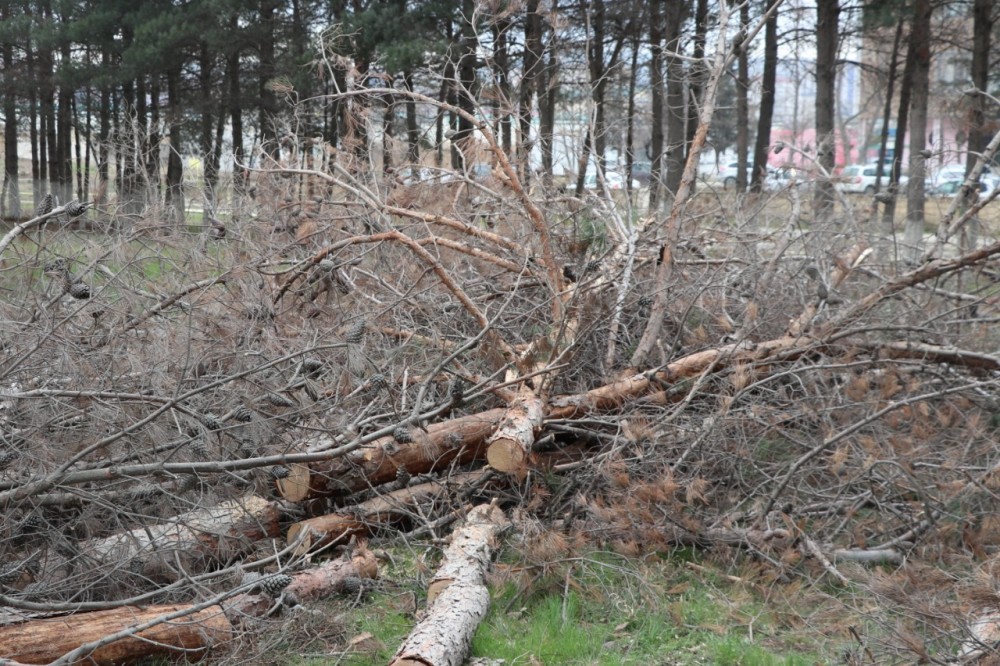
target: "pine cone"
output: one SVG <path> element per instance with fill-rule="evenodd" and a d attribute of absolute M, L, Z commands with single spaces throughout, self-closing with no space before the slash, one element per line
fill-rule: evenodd
<path fill-rule="evenodd" d="M 213 431 L 222 429 L 225 427 L 223 422 L 215 415 L 209 412 L 202 415 L 202 422 L 208 429 Z"/>
<path fill-rule="evenodd" d="M 6 469 L 15 461 L 18 456 L 17 452 L 11 451 L 5 451 L 0 454 L 0 472 Z"/>
<path fill-rule="evenodd" d="M 396 480 L 400 488 L 406 487 L 413 476 L 410 473 L 406 468 L 401 466 L 397 468 L 396 475 Z"/>
<path fill-rule="evenodd" d="M 323 362 L 317 359 L 311 358 L 304 358 L 300 365 L 300 373 L 306 376 L 315 377 L 320 375 L 324 367 Z"/>
<path fill-rule="evenodd" d="M 77 200 L 74 200 L 66 205 L 66 213 L 72 218 L 77 218 L 83 215 L 86 210 L 85 206 Z"/>
<path fill-rule="evenodd" d="M 248 423 L 253 420 L 253 414 L 251 410 L 244 405 L 241 404 L 233 409 L 233 419 L 239 422 Z"/>
<path fill-rule="evenodd" d="M 88 299 L 91 295 L 90 287 L 86 283 L 80 282 L 75 282 L 70 285 L 67 291 L 73 298 L 80 300 Z"/>
<path fill-rule="evenodd" d="M 295 407 L 297 403 L 288 397 L 277 393 L 269 393 L 264 396 L 264 400 L 274 406 L 288 408 Z"/>
<path fill-rule="evenodd" d="M 369 380 L 369 389 L 374 392 L 386 390 L 388 387 L 388 383 L 384 375 L 380 374 L 374 374 Z"/>
<path fill-rule="evenodd" d="M 22 567 L 22 563 L 17 563 L 13 564 L 10 564 L 0 567 L 0 584 L 4 584 L 4 585 L 15 582 L 20 576 Z"/>
<path fill-rule="evenodd" d="M 453 403 L 459 405 L 463 403 L 466 387 L 466 381 L 460 377 L 456 377 L 450 387 L 449 393 Z"/>
<path fill-rule="evenodd" d="M 346 577 L 341 580 L 340 591 L 345 594 L 355 595 L 361 592 L 365 589 L 365 580 L 359 577 Z"/>
<path fill-rule="evenodd" d="M 31 534 L 40 532 L 44 528 L 46 524 L 43 518 L 37 514 L 33 513 L 23 519 L 19 527 L 20 534 Z"/>
<path fill-rule="evenodd" d="M 395 441 L 402 444 L 411 443 L 413 442 L 413 436 L 405 426 L 399 426 L 394 429 L 392 435 Z"/>
<path fill-rule="evenodd" d="M 292 583 L 293 579 L 289 576 L 285 574 L 275 574 L 263 578 L 260 582 L 260 587 L 263 592 L 273 597 L 279 596 L 282 590 Z"/>
<path fill-rule="evenodd" d="M 191 453 L 200 458 L 207 458 L 209 455 L 209 451 L 203 438 L 199 437 L 193 439 L 190 445 Z"/>
<path fill-rule="evenodd" d="M 47 193 L 41 200 L 38 205 L 35 212 L 35 217 L 40 217 L 49 213 L 54 209 L 54 198 L 51 193 Z"/>
<path fill-rule="evenodd" d="M 351 327 L 346 336 L 346 341 L 351 344 L 358 344 L 362 342 L 364 338 L 366 325 L 364 320 L 361 320 Z"/>

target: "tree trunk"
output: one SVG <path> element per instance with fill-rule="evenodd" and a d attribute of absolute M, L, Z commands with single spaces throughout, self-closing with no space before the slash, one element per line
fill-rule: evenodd
<path fill-rule="evenodd" d="M 339 510 L 335 513 L 310 518 L 296 523 L 289 528 L 286 539 L 287 544 L 298 543 L 294 551 L 295 555 L 301 556 L 319 548 L 346 542 L 353 536 L 367 535 L 376 530 L 406 521 L 411 514 L 408 510 L 425 506 L 464 488 L 468 488 L 485 478 L 487 471 L 482 469 L 476 471 L 446 476 L 440 481 L 433 481 L 403 488 L 372 498 L 354 506 Z"/>
<path fill-rule="evenodd" d="M 529 185 L 531 169 L 532 102 L 538 90 L 538 84 L 541 78 L 542 60 L 542 17 L 539 11 L 540 0 L 527 0 L 524 33 L 524 47 L 521 78 L 518 93 L 518 132 L 519 136 L 517 162 L 519 176 L 525 186 Z"/>
<path fill-rule="evenodd" d="M 695 6 L 693 48 L 693 61 L 690 68 L 688 92 L 688 106 L 685 151 L 685 163 L 690 153 L 692 144 L 698 124 L 700 100 L 706 73 L 704 63 L 708 16 L 707 0 L 697 0 Z"/>
<path fill-rule="evenodd" d="M 467 18 L 463 25 L 459 60 L 457 70 L 458 77 L 455 86 L 458 108 L 471 115 L 475 113 L 476 101 L 474 97 L 476 51 L 478 44 L 474 27 L 470 23 L 475 9 L 471 0 L 465 0 L 463 15 Z M 462 115 L 457 118 L 457 129 L 452 140 L 452 168 L 462 173 L 467 166 L 466 159 L 472 138 L 473 124 L 466 116 Z"/>
<path fill-rule="evenodd" d="M 17 220 L 22 216 L 19 184 L 17 104 L 17 90 L 11 77 L 4 80 L 3 95 L 3 111 L 5 120 L 4 137 L 4 167 L 3 196 L 0 200 L 0 219 L 10 219 Z M 12 37 L 6 36 L 0 45 L 0 53 L 4 70 L 8 72 L 13 71 L 14 62 Z M 11 18 L 10 6 L 5 3 L 0 8 L 0 23 Z"/>
<path fill-rule="evenodd" d="M 749 2 L 743 2 L 740 6 L 740 33 L 737 41 L 740 44 L 737 63 L 736 100 L 737 136 L 736 141 L 737 158 L 736 191 L 745 193 L 748 183 L 747 179 L 749 140 L 749 112 L 748 99 L 750 82 L 749 77 L 749 57 L 748 50 L 751 46 L 745 43 L 749 26 Z"/>
<path fill-rule="evenodd" d="M 95 198 L 95 205 L 102 206 L 106 201 L 108 192 L 110 172 L 109 168 L 110 148 L 112 100 L 110 87 L 106 82 L 101 84 L 100 97 L 98 139 L 98 177 L 97 190 Z M 110 52 L 105 48 L 102 52 L 102 66 L 106 71 L 110 66 Z"/>
<path fill-rule="evenodd" d="M 683 49 L 681 37 L 683 26 L 685 2 L 669 2 L 667 6 L 666 19 L 668 35 L 666 49 L 668 55 L 666 60 L 667 76 L 665 113 L 666 125 L 665 188 L 665 199 L 672 202 L 679 189 L 685 164 L 686 134 L 685 68 L 682 56 Z"/>
<path fill-rule="evenodd" d="M 416 101 L 408 96 L 405 102 L 406 119 L 407 141 L 407 162 L 415 165 L 419 164 L 420 158 L 420 129 L 418 123 Z M 413 71 L 407 70 L 404 74 L 404 86 L 407 91 L 413 91 Z"/>
<path fill-rule="evenodd" d="M 82 549 L 98 563 L 126 566 L 132 559 L 141 558 L 144 566 L 152 566 L 158 570 L 175 567 L 181 562 L 186 570 L 202 570 L 206 562 L 225 562 L 248 550 L 255 541 L 279 536 L 280 509 L 274 504 L 255 495 L 243 499 L 223 502 L 216 506 L 198 509 L 178 516 L 162 525 L 143 526 L 126 532 L 90 542 Z M 160 562 L 164 567 L 155 567 Z"/>
<path fill-rule="evenodd" d="M 750 185 L 752 191 L 757 192 L 762 191 L 767 172 L 768 155 L 770 147 L 772 123 L 775 100 L 775 91 L 778 51 L 777 26 L 777 9 L 771 13 L 765 24 L 765 36 L 764 59 L 761 87 L 761 95 L 756 138 L 752 162 L 755 166 Z M 769 9 L 773 8 L 775 3 L 771 2 Z"/>
<path fill-rule="evenodd" d="M 555 41 L 557 37 L 556 30 L 549 29 L 549 39 L 546 47 L 547 57 L 546 65 L 542 69 L 538 89 L 539 119 L 539 142 L 541 149 L 541 166 L 545 185 L 551 187 L 554 174 L 553 169 L 553 143 L 554 137 L 556 100 L 559 87 L 558 77 L 559 63 Z M 558 0 L 551 0 L 552 13 L 557 11 Z"/>
<path fill-rule="evenodd" d="M 914 262 L 920 255 L 923 247 L 926 159 L 923 153 L 926 146 L 930 62 L 931 58 L 930 23 L 932 8 L 930 0 L 915 0 L 913 22 L 910 36 L 914 54 L 910 119 L 909 178 L 907 189 L 907 213 L 904 237 L 904 257 Z"/>
<path fill-rule="evenodd" d="M 168 98 L 170 107 L 168 120 L 170 149 L 168 156 L 166 182 L 166 195 L 165 202 L 172 222 L 176 225 L 181 225 L 184 221 L 183 167 L 181 159 L 181 103 L 179 87 L 180 83 L 180 69 L 175 67 L 168 70 L 167 75 Z"/>
<path fill-rule="evenodd" d="M 632 44 L 630 67 L 628 77 L 628 93 L 625 150 L 625 187 L 631 197 L 632 184 L 635 161 L 635 145 L 636 95 L 638 60 L 641 39 L 638 35 Z"/>
<path fill-rule="evenodd" d="M 887 153 L 892 104 L 896 79 L 898 55 L 905 21 L 901 17 L 897 23 L 887 76 L 885 92 L 885 103 L 883 108 L 882 125 L 880 136 L 878 159 L 876 170 L 876 194 L 881 188 L 882 178 L 887 175 L 884 171 L 884 165 Z M 895 198 L 895 189 L 892 185 L 891 172 L 888 179 L 888 188 L 891 195 Z M 891 227 L 885 231 L 891 235 Z"/>
<path fill-rule="evenodd" d="M 502 510 L 492 505 L 480 505 L 471 510 L 464 526 L 455 532 L 444 554 L 444 561 L 428 587 L 427 603 L 428 607 L 423 618 L 413 629 L 390 662 L 390 666 L 460 666 L 468 655 L 476 629 L 488 611 L 490 599 L 485 577 L 500 532 L 510 525 Z"/>
<path fill-rule="evenodd" d="M 515 475 L 522 480 L 527 473 L 530 452 L 536 436 L 542 425 L 544 411 L 542 402 L 531 389 L 524 388 L 520 393 L 506 413 L 502 422 L 488 441 L 487 460 L 492 467 L 498 471 Z"/>
<path fill-rule="evenodd" d="M 502 148 L 509 159 L 514 159 L 512 148 L 511 117 L 512 102 L 509 75 L 509 62 L 508 31 L 511 24 L 510 18 L 505 16 L 501 18 L 494 18 L 491 23 L 491 29 L 493 41 L 493 57 L 492 61 L 497 92 L 494 101 L 494 121 L 497 126 L 495 133 L 500 139 Z"/>
<path fill-rule="evenodd" d="M 507 413 L 506 409 L 493 409 L 485 412 L 429 425 L 426 430 L 414 429 L 410 433 L 414 442 L 401 445 L 391 436 L 381 438 L 365 447 L 333 460 L 288 466 L 291 474 L 277 483 L 279 493 L 285 500 L 297 502 L 316 497 L 349 495 L 360 490 L 384 484 L 396 479 L 400 467 L 413 475 L 444 469 L 455 460 L 462 464 L 484 456 L 486 452 L 486 440 L 497 428 Z"/>
<path fill-rule="evenodd" d="M 259 46 L 259 78 L 258 82 L 259 110 L 258 120 L 262 145 L 266 153 L 276 160 L 280 153 L 275 124 L 276 120 L 277 102 L 275 94 L 270 85 L 275 74 L 275 31 L 277 0 L 261 0 L 259 8 L 261 39 Z"/>
<path fill-rule="evenodd" d="M 649 211 L 659 211 L 663 185 L 664 131 L 664 100 L 665 94 L 663 72 L 663 0 L 650 0 L 650 46 L 651 50 L 650 73 L 651 133 L 648 156 L 651 161 L 649 195 Z"/>
<path fill-rule="evenodd" d="M 63 78 L 59 82 L 57 101 L 58 107 L 56 119 L 58 148 L 57 152 L 59 165 L 58 170 L 58 193 L 62 204 L 70 201 L 73 197 L 72 141 L 73 127 L 72 113 L 74 92 L 68 81 Z M 67 67 L 72 61 L 71 46 L 69 38 L 64 34 L 60 36 L 60 56 L 63 67 Z M 63 4 L 60 13 L 60 22 L 64 25 L 70 23 Z"/>
<path fill-rule="evenodd" d="M 817 16 L 816 35 L 817 39 L 815 117 L 817 162 L 822 171 L 817 178 L 813 200 L 813 217 L 818 224 L 827 221 L 833 213 L 834 200 L 834 190 L 831 178 L 835 164 L 835 121 L 837 53 L 839 33 L 839 0 L 828 0 L 817 4 Z"/>
<path fill-rule="evenodd" d="M 189 608 L 183 605 L 126 607 L 37 620 L 19 624 L 0 627 L 0 654 L 21 664 L 47 664 L 85 644 L 96 641 L 120 631 Z M 133 663 L 142 659 L 183 655 L 192 660 L 205 655 L 209 649 L 232 640 L 234 636 L 231 624 L 218 605 L 183 616 L 175 621 L 168 621 L 101 647 L 72 662 L 100 666 L 110 666 L 123 663 Z"/>
<path fill-rule="evenodd" d="M 990 45 L 993 26 L 992 13 L 994 5 L 993 0 L 974 0 L 973 9 L 973 44 L 971 70 L 972 84 L 979 93 L 971 97 L 970 117 L 966 163 L 966 178 L 970 174 L 990 138 L 985 125 L 987 99 L 986 94 L 989 88 Z M 980 224 L 977 216 L 967 221 L 962 234 L 962 251 L 965 252 L 977 245 Z M 978 188 L 970 188 L 966 194 L 965 206 L 971 206 L 978 201 Z"/>
<path fill-rule="evenodd" d="M 912 86 L 916 55 L 913 48 L 912 39 L 909 39 L 904 67 L 901 79 L 899 103 L 894 144 L 894 153 L 890 178 L 890 186 L 894 194 L 885 207 L 883 214 L 883 226 L 890 235 L 894 233 L 895 210 L 898 199 L 895 195 L 898 191 L 906 135 L 909 130 L 909 117 Z"/>

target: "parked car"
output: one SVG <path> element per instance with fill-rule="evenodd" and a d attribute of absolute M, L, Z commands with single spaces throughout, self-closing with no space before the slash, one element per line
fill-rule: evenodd
<path fill-rule="evenodd" d="M 836 186 L 841 192 L 850 193 L 862 193 L 870 196 L 875 193 L 876 177 L 878 167 L 877 163 L 864 165 L 851 165 L 844 168 L 836 179 Z M 884 168 L 881 184 L 884 188 L 889 183 L 888 170 Z M 905 186 L 909 177 L 905 174 L 901 174 L 899 183 L 900 187 Z"/>
<path fill-rule="evenodd" d="M 719 180 L 723 183 L 723 188 L 728 190 L 736 187 L 739 168 L 739 161 L 734 161 L 720 167 L 719 172 Z M 746 174 L 746 181 L 748 185 L 752 178 L 754 167 L 753 163 L 748 163 Z M 767 171 L 771 171 L 770 166 Z"/>
<path fill-rule="evenodd" d="M 940 182 L 927 190 L 927 196 L 932 197 L 953 197 L 958 194 L 964 183 L 964 178 L 960 179 L 953 179 Z M 980 198 L 990 192 L 989 186 L 980 180 L 979 185 L 979 192 Z"/>
<path fill-rule="evenodd" d="M 608 189 L 613 191 L 625 189 L 625 179 L 623 175 L 617 172 L 607 171 L 604 175 L 604 180 Z M 584 179 L 584 190 L 595 190 L 599 189 L 599 183 L 596 173 L 587 173 Z M 633 178 L 631 182 L 631 190 L 637 190 L 642 186 L 638 179 Z M 576 180 L 572 179 L 564 188 L 568 191 L 575 191 L 576 185 Z"/>
<path fill-rule="evenodd" d="M 952 181 L 959 181 L 960 184 L 965 178 L 965 165 L 957 164 L 952 164 L 945 166 L 933 173 L 932 177 L 928 179 L 928 191 L 933 188 L 936 188 Z M 984 168 L 980 177 L 980 181 L 983 191 L 988 193 L 1000 187 L 1000 177 L 988 166 Z"/>

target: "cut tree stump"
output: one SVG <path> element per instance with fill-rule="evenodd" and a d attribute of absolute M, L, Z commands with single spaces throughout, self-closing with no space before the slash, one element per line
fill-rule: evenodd
<path fill-rule="evenodd" d="M 345 508 L 336 513 L 315 517 L 296 523 L 289 528 L 286 539 L 289 544 L 299 542 L 293 553 L 300 556 L 320 547 L 346 542 L 352 536 L 369 534 L 373 528 L 396 524 L 406 519 L 407 515 L 406 509 L 411 509 L 419 505 L 423 507 L 457 489 L 478 482 L 487 474 L 486 469 L 449 476 L 441 481 L 434 481 L 400 489 L 365 501 L 352 508 Z"/>
<path fill-rule="evenodd" d="M 246 552 L 258 540 L 280 536 L 279 520 L 282 513 L 276 504 L 258 496 L 251 496 L 221 503 L 217 506 L 199 509 L 175 517 L 165 524 L 141 527 L 82 545 L 83 552 L 98 562 L 124 565 L 138 557 L 148 566 L 161 562 L 171 570 L 180 564 L 190 571 L 192 566 L 201 571 L 205 562 L 227 561 Z"/>
<path fill-rule="evenodd" d="M 167 606 L 129 607 L 35 620 L 26 623 L 0 627 L 0 656 L 22 664 L 47 664 L 87 643 L 93 642 L 120 631 L 187 608 L 184 604 Z M 202 657 L 211 649 L 219 646 L 233 638 L 232 626 L 220 607 L 215 606 L 153 627 L 99 648 L 73 663 L 101 666 L 130 663 L 156 656 L 184 656 L 192 660 Z"/>
<path fill-rule="evenodd" d="M 542 426 L 544 414 L 542 400 L 529 388 L 524 388 L 519 393 L 514 403 L 505 414 L 503 421 L 488 441 L 487 460 L 492 467 L 501 472 L 513 474 L 522 480 L 528 471 L 529 455 L 537 434 Z"/>
<path fill-rule="evenodd" d="M 480 413 L 428 425 L 426 432 L 418 428 L 408 429 L 414 442 L 401 444 L 391 436 L 383 437 L 364 447 L 338 458 L 306 464 L 289 465 L 290 474 L 277 482 L 278 491 L 285 500 L 297 502 L 320 497 L 344 496 L 395 480 L 399 469 L 405 469 L 411 476 L 443 469 L 454 462 L 464 464 L 485 456 L 487 438 L 497 429 L 508 410 L 493 409 Z"/>
<path fill-rule="evenodd" d="M 454 532 L 451 543 L 445 551 L 444 560 L 428 589 L 428 606 L 425 616 L 414 628 L 390 662 L 390 666 L 460 666 L 467 656 L 477 627 L 488 611 L 490 598 L 485 582 L 485 574 L 490 562 L 497 535 L 510 524 L 502 510 L 492 505 L 480 505 L 470 511 L 463 526 Z"/>

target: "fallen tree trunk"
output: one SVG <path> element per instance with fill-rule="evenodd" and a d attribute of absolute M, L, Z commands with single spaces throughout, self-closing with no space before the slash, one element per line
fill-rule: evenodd
<path fill-rule="evenodd" d="M 284 594 L 300 604 L 328 597 L 336 594 L 354 591 L 357 583 L 362 580 L 378 578 L 378 565 L 374 554 L 366 548 L 362 547 L 355 550 L 351 557 L 330 560 L 321 565 L 293 574 L 292 581 L 284 590 Z M 252 622 L 266 613 L 274 604 L 273 596 L 265 593 L 235 595 L 221 604 L 232 625 L 239 626 Z"/>
<path fill-rule="evenodd" d="M 390 666 L 457 666 L 463 663 L 469 651 L 476 628 L 488 611 L 490 598 L 485 582 L 485 574 L 490 562 L 498 533 L 510 524 L 500 508 L 490 505 L 480 505 L 470 511 L 464 526 L 455 532 L 451 543 L 445 552 L 443 562 L 428 588 L 428 608 L 424 617 L 414 628 L 390 662 Z"/>
<path fill-rule="evenodd" d="M 497 428 L 506 413 L 506 409 L 494 409 L 429 425 L 425 431 L 415 428 L 408 431 L 413 441 L 401 444 L 392 436 L 383 437 L 362 448 L 336 459 L 289 466 L 289 475 L 277 482 L 278 491 L 285 500 L 296 502 L 319 497 L 344 496 L 395 480 L 399 469 L 405 469 L 411 476 L 443 469 L 453 463 L 464 464 L 483 457 L 486 451 L 486 440 Z"/>
<path fill-rule="evenodd" d="M 111 665 L 131 663 L 157 656 L 183 656 L 191 661 L 235 638 L 233 627 L 262 616 L 274 606 L 274 599 L 269 593 L 256 594 L 240 594 L 202 610 L 195 610 L 186 605 L 128 607 L 34 620 L 0 627 L 0 664 L 5 664 L 4 657 L 18 664 L 47 664 L 86 644 L 168 615 L 184 613 L 182 617 L 167 621 L 97 648 L 74 663 L 93 665 Z M 350 559 L 331 560 L 320 566 L 292 575 L 292 582 L 283 590 L 300 604 L 352 589 L 356 580 L 377 578 L 378 569 L 375 555 L 366 548 L 358 548 Z"/>
<path fill-rule="evenodd" d="M 126 564 L 137 557 L 147 564 L 162 563 L 173 569 L 179 563 L 189 570 L 193 565 L 201 569 L 205 562 L 227 561 L 245 552 L 261 539 L 280 536 L 279 520 L 282 513 L 275 504 L 256 495 L 244 498 L 223 502 L 216 506 L 200 509 L 177 516 L 165 524 L 139 528 L 84 544 L 83 552 L 99 563 Z"/>
<path fill-rule="evenodd" d="M 528 468 L 529 452 L 542 425 L 544 413 L 542 401 L 531 389 L 523 388 L 519 394 L 515 402 L 507 411 L 501 424 L 489 439 L 487 453 L 487 460 L 491 466 L 501 472 L 514 474 L 523 480 Z"/>
<path fill-rule="evenodd" d="M 47 664 L 85 644 L 96 641 L 134 625 L 139 625 L 187 608 L 181 605 L 139 607 L 127 607 L 38 620 L 0 628 L 0 656 L 25 664 Z M 185 656 L 190 659 L 196 659 L 233 638 L 232 626 L 220 607 L 214 606 L 176 620 L 168 621 L 98 648 L 75 663 L 94 665 L 108 665 L 130 663 L 156 656 Z"/>
<path fill-rule="evenodd" d="M 396 490 L 334 513 L 312 518 L 296 523 L 289 528 L 286 539 L 289 544 L 298 543 L 293 553 L 298 557 L 315 549 L 347 541 L 352 536 L 369 534 L 373 528 L 396 524 L 407 518 L 407 510 L 419 505 L 424 506 L 445 496 L 456 488 L 466 487 L 483 479 L 488 473 L 484 470 L 479 470 Z"/>

